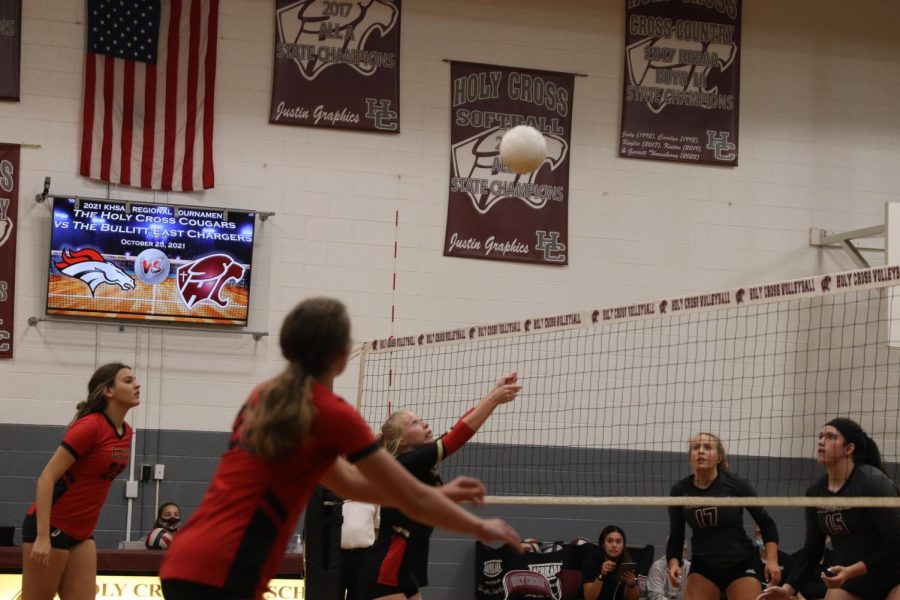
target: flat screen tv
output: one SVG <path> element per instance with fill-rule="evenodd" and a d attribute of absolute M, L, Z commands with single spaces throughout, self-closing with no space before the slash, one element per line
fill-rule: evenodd
<path fill-rule="evenodd" d="M 242 326 L 247 325 L 255 219 L 255 213 L 238 210 L 76 198 L 54 197 L 48 277 L 47 314 Z"/>

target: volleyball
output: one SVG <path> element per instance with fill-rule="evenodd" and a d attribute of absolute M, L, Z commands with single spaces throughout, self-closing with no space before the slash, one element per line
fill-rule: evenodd
<path fill-rule="evenodd" d="M 526 125 L 519 125 L 507 131 L 502 137 L 499 148 L 501 160 L 508 169 L 518 174 L 525 174 L 533 171 L 541 165 L 547 156 L 548 152 L 546 141 L 543 135 L 533 127 Z"/>
<path fill-rule="evenodd" d="M 539 553 L 541 545 L 539 541 L 532 538 L 529 538 L 521 540 L 521 547 L 524 553 Z"/>
<path fill-rule="evenodd" d="M 145 544 L 148 548 L 155 549 L 167 549 L 172 542 L 173 538 L 172 534 L 167 530 L 163 528 L 155 528 L 149 533 Z"/>

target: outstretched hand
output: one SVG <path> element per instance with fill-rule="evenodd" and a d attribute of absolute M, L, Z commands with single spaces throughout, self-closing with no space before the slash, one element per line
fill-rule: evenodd
<path fill-rule="evenodd" d="M 499 541 L 508 544 L 519 553 L 523 552 L 521 545 L 519 536 L 514 528 L 501 519 L 487 519 L 481 521 L 481 529 L 477 536 L 482 542 L 486 542 Z"/>
<path fill-rule="evenodd" d="M 764 589 L 762 593 L 757 596 L 756 600 L 787 600 L 794 597 L 794 593 L 784 586 L 774 585 L 769 585 Z"/>
<path fill-rule="evenodd" d="M 499 404 L 504 404 L 510 402 L 515 399 L 522 387 L 517 384 L 518 376 L 517 372 L 511 372 L 501 377 L 498 381 L 495 387 L 489 394 L 489 398 L 495 401 Z"/>
<path fill-rule="evenodd" d="M 456 503 L 471 503 L 477 506 L 483 506 L 486 489 L 480 480 L 471 477 L 461 476 L 454 479 L 440 488 L 441 492 Z"/>

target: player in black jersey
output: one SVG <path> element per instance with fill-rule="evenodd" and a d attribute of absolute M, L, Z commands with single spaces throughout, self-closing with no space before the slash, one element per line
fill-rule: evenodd
<path fill-rule="evenodd" d="M 753 600 L 760 593 L 760 577 L 773 584 L 780 583 L 780 573 L 777 555 L 778 534 L 776 525 L 765 509 L 760 507 L 747 507 L 748 511 L 759 526 L 767 555 L 767 560 L 764 570 L 758 552 L 743 528 L 743 507 L 719 506 L 707 506 L 669 507 L 670 529 L 667 551 L 670 581 L 675 588 L 681 585 L 681 559 L 685 533 L 685 523 L 690 524 L 692 531 L 692 546 L 691 569 L 685 585 L 685 600 L 718 600 L 725 593 L 729 600 Z M 707 496 L 711 498 L 734 496 L 756 496 L 756 492 L 746 481 L 731 473 L 723 444 L 717 436 L 709 433 L 700 433 L 692 438 L 688 449 L 693 474 L 672 485 L 671 496 Z"/>
<path fill-rule="evenodd" d="M 900 600 L 900 508 L 811 507 L 806 509 L 806 539 L 804 547 L 796 556 L 796 563 L 783 586 L 770 586 L 759 596 L 760 600 L 782 600 L 796 594 L 797 582 L 804 580 L 819 566 L 827 535 L 831 536 L 835 563 L 821 574 L 827 589 L 826 600 L 885 599 Z M 898 495 L 897 487 L 884 473 L 877 444 L 852 420 L 837 417 L 828 423 L 819 431 L 816 460 L 825 467 L 826 473 L 807 489 L 807 497 L 894 497 Z"/>
<path fill-rule="evenodd" d="M 493 389 L 472 409 L 465 414 L 446 434 L 434 440 L 429 424 L 410 411 L 397 411 L 383 424 L 380 437 L 383 445 L 420 481 L 431 486 L 442 485 L 437 469 L 438 464 L 457 450 L 470 439 L 497 407 L 513 400 L 521 389 L 517 382 L 517 373 L 512 373 L 502 377 Z M 427 574 L 429 541 L 433 528 L 414 520 L 396 508 L 382 507 L 379 534 L 366 560 L 360 579 L 361 595 L 367 600 L 405 600 L 410 598 L 421 600 L 419 588 L 427 585 Z"/>

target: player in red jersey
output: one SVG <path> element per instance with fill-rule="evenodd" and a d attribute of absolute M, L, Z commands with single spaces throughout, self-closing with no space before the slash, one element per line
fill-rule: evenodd
<path fill-rule="evenodd" d="M 129 464 L 132 427 L 124 420 L 128 411 L 139 404 L 140 386 L 130 367 L 119 363 L 110 363 L 97 368 L 89 382 L 87 399 L 78 404 L 76 416 L 68 428 L 60 445 L 38 478 L 35 503 L 29 509 L 23 524 L 23 597 L 32 600 L 51 600 L 56 594 L 65 599 L 86 599 L 94 597 L 96 577 L 96 548 L 92 535 L 113 479 Z"/>
<path fill-rule="evenodd" d="M 396 411 L 382 425 L 381 442 L 417 480 L 429 486 L 443 486 L 437 469 L 440 463 L 468 442 L 498 407 L 514 400 L 521 388 L 517 383 L 518 375 L 514 372 L 502 376 L 495 386 L 446 433 L 435 440 L 429 424 L 409 410 Z M 360 585 L 364 597 L 382 600 L 421 600 L 419 589 L 428 585 L 427 575 L 430 537 L 433 528 L 406 513 L 401 509 L 386 507 L 382 509 L 379 533 L 360 575 Z"/>
<path fill-rule="evenodd" d="M 163 561 L 160 573 L 163 592 L 167 600 L 239 600 L 261 598 L 281 561 L 289 539 L 315 485 L 320 482 L 343 497 L 385 505 L 395 505 L 422 521 L 488 540 L 518 543 L 517 533 L 502 520 L 483 520 L 458 507 L 451 499 L 479 498 L 484 494 L 480 482 L 467 479 L 456 483 L 450 496 L 420 483 L 380 446 L 357 411 L 330 391 L 334 378 L 344 370 L 349 359 L 350 321 L 342 304 L 334 299 L 314 298 L 301 303 L 285 318 L 280 335 L 280 347 L 289 364 L 283 373 L 255 388 L 235 421 L 230 446 L 224 454 L 203 501 L 174 540 Z"/>

